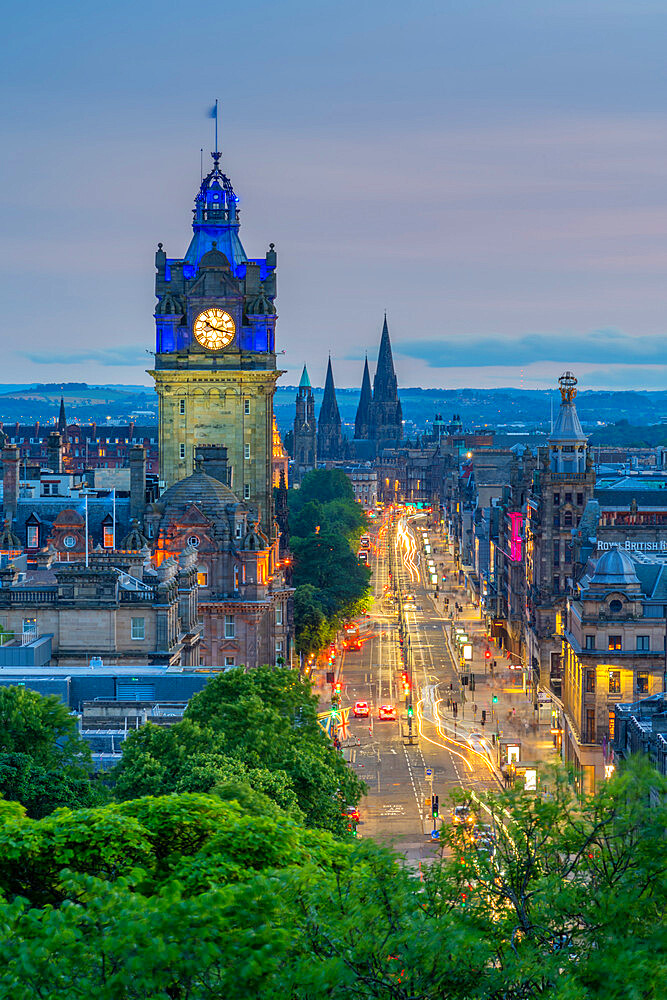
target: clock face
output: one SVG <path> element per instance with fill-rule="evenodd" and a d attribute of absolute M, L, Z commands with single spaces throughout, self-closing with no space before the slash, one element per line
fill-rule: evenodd
<path fill-rule="evenodd" d="M 235 337 L 235 322 L 229 314 L 221 309 L 213 307 L 200 313 L 195 320 L 193 328 L 194 336 L 201 345 L 210 350 L 220 350 L 228 346 Z"/>

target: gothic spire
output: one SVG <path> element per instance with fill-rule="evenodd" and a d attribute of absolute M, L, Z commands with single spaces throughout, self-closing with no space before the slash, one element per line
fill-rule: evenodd
<path fill-rule="evenodd" d="M 299 385 L 299 389 L 311 388 L 310 380 L 308 374 L 306 365 L 304 364 L 303 372 L 301 378 Z"/>
<path fill-rule="evenodd" d="M 369 438 L 371 419 L 372 399 L 372 395 L 367 355 L 366 356 L 363 373 L 361 388 L 360 398 L 355 420 L 355 439 L 365 440 Z"/>
<path fill-rule="evenodd" d="M 64 397 L 61 395 L 60 407 L 58 421 L 58 429 L 64 444 L 67 432 L 67 424 L 64 401 Z"/>
<path fill-rule="evenodd" d="M 403 435 L 402 415 L 389 335 L 387 320 L 385 313 L 377 364 L 373 385 L 372 416 L 371 437 L 377 441 L 401 440 Z"/>
<path fill-rule="evenodd" d="M 340 458 L 342 445 L 341 420 L 336 397 L 331 361 L 329 357 L 323 397 L 318 420 L 318 457 L 332 459 Z"/>

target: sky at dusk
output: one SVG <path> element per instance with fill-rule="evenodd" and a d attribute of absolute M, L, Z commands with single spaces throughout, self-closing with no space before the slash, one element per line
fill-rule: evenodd
<path fill-rule="evenodd" d="M 222 161 L 240 199 L 242 241 L 249 257 L 262 257 L 271 241 L 278 250 L 278 338 L 284 385 L 297 382 L 305 360 L 314 384 L 322 384 L 329 351 L 338 385 L 359 385 L 365 350 L 374 367 L 384 310 L 387 314 L 400 386 L 551 386 L 566 367 L 575 370 L 582 388 L 667 388 L 665 346 L 667 307 L 667 3 L 638 0 L 480 0 L 316 2 L 256 0 L 251 4 L 120 1 L 108 5 L 62 1 L 5 7 L 2 85 L 0 220 L 3 382 L 75 381 L 147 383 L 154 338 L 154 251 L 159 240 L 173 258 L 184 254 L 190 239 L 191 210 L 200 179 L 200 146 L 209 164 L 213 124 L 205 115 L 215 98 L 220 99 Z"/>

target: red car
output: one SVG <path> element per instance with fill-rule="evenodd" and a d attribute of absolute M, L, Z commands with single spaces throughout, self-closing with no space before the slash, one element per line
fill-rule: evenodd
<path fill-rule="evenodd" d="M 365 717 L 366 719 L 369 715 L 369 707 L 367 702 L 363 701 L 359 701 L 354 704 L 353 713 L 355 718 Z"/>
<path fill-rule="evenodd" d="M 378 716 L 380 720 L 396 720 L 397 716 L 396 713 L 396 709 L 394 705 L 383 705 L 379 707 L 379 711 Z"/>

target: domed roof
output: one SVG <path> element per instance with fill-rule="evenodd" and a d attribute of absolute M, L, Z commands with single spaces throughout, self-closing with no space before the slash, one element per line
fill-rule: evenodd
<path fill-rule="evenodd" d="M 67 508 L 61 511 L 60 511 L 54 521 L 54 525 L 62 525 L 71 526 L 84 524 L 84 517 L 72 509 Z"/>
<path fill-rule="evenodd" d="M 639 583 L 634 564 L 629 555 L 620 548 L 615 547 L 603 553 L 596 565 L 594 573 L 591 579 L 591 584 L 613 589 L 617 588 L 622 589 L 628 585 Z"/>
<path fill-rule="evenodd" d="M 219 269 L 230 270 L 230 262 L 224 253 L 217 249 L 217 243 L 213 240 L 212 249 L 205 253 L 202 257 L 199 263 L 199 269 L 205 268 L 214 269 Z"/>
<path fill-rule="evenodd" d="M 203 511 L 211 511 L 222 506 L 239 505 L 240 501 L 236 495 L 228 486 L 200 471 L 195 471 L 192 475 L 175 483 L 160 496 L 160 503 L 165 504 L 165 509 L 177 507 L 184 508 L 194 503 Z"/>

